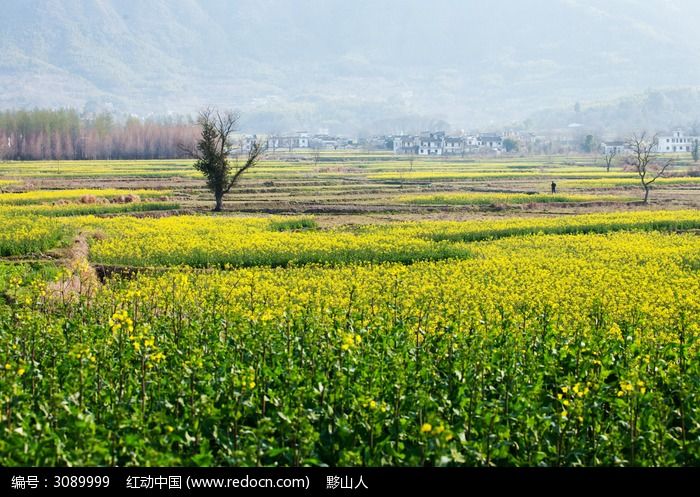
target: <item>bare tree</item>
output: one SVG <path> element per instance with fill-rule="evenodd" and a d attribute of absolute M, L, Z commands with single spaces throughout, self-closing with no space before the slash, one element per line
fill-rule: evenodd
<path fill-rule="evenodd" d="M 610 169 L 614 160 L 614 159 L 617 155 L 615 148 L 611 148 L 608 150 L 607 148 L 603 155 L 603 158 L 606 164 L 606 172 L 610 172 Z"/>
<path fill-rule="evenodd" d="M 698 138 L 694 139 L 693 144 L 691 150 L 691 154 L 694 162 L 698 162 L 699 159 L 700 161 L 700 143 L 698 139 L 696 139 Z"/>
<path fill-rule="evenodd" d="M 314 167 L 317 168 L 320 160 L 320 150 L 319 146 L 315 146 L 313 149 L 313 157 Z"/>
<path fill-rule="evenodd" d="M 628 158 L 627 162 L 632 165 L 639 176 L 644 193 L 644 203 L 648 204 L 649 195 L 651 186 L 658 178 L 663 176 L 667 169 L 672 166 L 673 160 L 669 159 L 661 163 L 658 162 L 658 158 L 655 152 L 658 141 L 656 135 L 650 140 L 646 139 L 645 131 L 641 136 L 634 135 L 629 142 L 629 146 L 631 150 L 631 154 Z"/>
<path fill-rule="evenodd" d="M 244 163 L 240 164 L 237 157 L 232 161 L 230 157 L 233 150 L 232 134 L 237 130 L 239 119 L 239 114 L 232 111 L 221 112 L 211 108 L 207 108 L 199 113 L 198 122 L 201 129 L 201 135 L 194 149 L 181 146 L 181 149 L 196 160 L 194 167 L 205 176 L 208 187 L 215 197 L 215 212 L 221 212 L 223 205 L 223 197 L 236 185 L 242 174 L 254 166 L 263 158 L 265 150 L 264 145 L 256 140 L 252 141 Z"/>

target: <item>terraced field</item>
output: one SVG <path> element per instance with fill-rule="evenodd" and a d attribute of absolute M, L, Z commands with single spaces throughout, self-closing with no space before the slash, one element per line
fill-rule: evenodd
<path fill-rule="evenodd" d="M 700 198 L 694 164 L 683 162 L 651 192 L 652 205 L 643 205 L 633 174 L 618 167 L 609 173 L 590 156 L 431 161 L 388 154 L 326 153 L 317 158 L 284 153 L 266 161 L 226 198 L 224 214 L 210 214 L 213 201 L 188 162 L 0 163 L 0 465 L 496 465 L 519 466 L 600 465 L 695 465 L 700 463 Z M 560 186 L 557 196 L 548 193 L 552 180 Z"/>

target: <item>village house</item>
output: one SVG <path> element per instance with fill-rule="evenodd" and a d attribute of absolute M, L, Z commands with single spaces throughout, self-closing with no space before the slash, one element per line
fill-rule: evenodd
<path fill-rule="evenodd" d="M 617 155 L 622 155 L 628 152 L 629 150 L 626 142 L 622 141 L 606 141 L 600 143 L 600 152 L 604 155 L 608 155 L 612 154 Z"/>
<path fill-rule="evenodd" d="M 436 132 L 434 133 L 423 133 L 420 138 L 418 151 L 419 155 L 443 155 L 444 149 L 445 136 L 444 132 Z"/>
<path fill-rule="evenodd" d="M 665 153 L 691 152 L 693 148 L 694 143 L 700 139 L 696 136 L 685 136 L 681 130 L 675 130 L 671 136 L 662 135 L 657 138 L 656 152 L 664 154 Z"/>
<path fill-rule="evenodd" d="M 503 150 L 502 138 L 501 136 L 493 134 L 483 135 L 479 135 L 477 139 L 477 144 L 480 149 L 486 149 L 492 151 L 499 152 Z"/>
<path fill-rule="evenodd" d="M 399 135 L 393 137 L 393 150 L 395 154 L 418 154 L 418 140 L 415 136 L 407 135 Z"/>
<path fill-rule="evenodd" d="M 464 139 L 460 137 L 445 137 L 444 142 L 444 155 L 461 155 L 465 152 L 464 143 Z"/>
<path fill-rule="evenodd" d="M 438 132 L 424 132 L 420 136 L 406 135 L 405 134 L 393 136 L 391 140 L 395 154 L 416 154 L 426 156 L 433 156 L 462 155 L 486 150 L 500 152 L 503 147 L 503 138 L 497 134 L 458 136 L 447 136 L 443 130 Z"/>
<path fill-rule="evenodd" d="M 330 150 L 336 150 L 339 148 L 345 148 L 349 141 L 350 140 L 339 137 L 327 134 L 317 134 L 312 138 L 311 143 L 311 148 L 315 149 Z"/>
<path fill-rule="evenodd" d="M 267 147 L 269 151 L 282 150 L 291 151 L 297 149 L 305 149 L 309 148 L 309 140 L 308 133 L 304 132 L 299 132 L 292 136 L 269 136 L 267 140 Z"/>
<path fill-rule="evenodd" d="M 465 152 L 477 152 L 479 147 L 479 141 L 477 136 L 473 135 L 469 135 L 464 138 L 464 146 Z"/>

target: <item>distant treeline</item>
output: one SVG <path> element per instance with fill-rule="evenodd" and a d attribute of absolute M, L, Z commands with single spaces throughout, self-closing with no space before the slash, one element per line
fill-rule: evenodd
<path fill-rule="evenodd" d="M 38 110 L 0 111 L 0 160 L 68 160 L 91 159 L 162 159 L 183 157 L 178 144 L 191 145 L 197 137 L 198 129 L 195 123 L 188 119 L 181 118 L 173 119 L 143 120 L 131 117 L 119 123 L 109 112 L 82 117 L 77 111 L 68 109 L 56 110 Z"/>

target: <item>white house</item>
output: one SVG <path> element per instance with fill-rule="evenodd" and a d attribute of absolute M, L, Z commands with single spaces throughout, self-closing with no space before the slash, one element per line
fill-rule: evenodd
<path fill-rule="evenodd" d="M 408 135 L 400 135 L 393 138 L 393 147 L 394 153 L 399 154 L 414 154 L 418 152 L 418 141 L 417 137 Z"/>
<path fill-rule="evenodd" d="M 295 149 L 302 149 L 309 148 L 309 138 L 307 132 L 300 132 L 293 136 L 269 136 L 267 142 L 268 149 L 272 151 L 279 150 L 286 150 L 291 151 Z"/>
<path fill-rule="evenodd" d="M 309 140 L 308 133 L 304 132 L 299 132 L 297 135 L 297 142 L 298 148 L 309 148 Z"/>
<path fill-rule="evenodd" d="M 419 142 L 419 147 L 418 151 L 419 155 L 443 155 L 445 140 L 444 132 L 439 132 L 435 133 L 425 133 L 421 135 Z"/>
<path fill-rule="evenodd" d="M 656 150 L 659 153 L 668 153 L 691 152 L 694 144 L 700 138 L 696 136 L 685 136 L 681 130 L 677 130 L 670 136 L 658 136 Z"/>
<path fill-rule="evenodd" d="M 499 152 L 502 150 L 502 137 L 498 135 L 479 135 L 477 139 L 477 143 L 479 147 Z"/>
<path fill-rule="evenodd" d="M 600 143 L 600 152 L 605 155 L 612 154 L 618 155 L 622 155 L 629 151 L 627 144 L 623 141 L 606 141 Z"/>
<path fill-rule="evenodd" d="M 463 138 L 459 137 L 445 137 L 444 142 L 444 155 L 461 155 L 465 151 Z"/>
<path fill-rule="evenodd" d="M 478 150 L 479 146 L 479 142 L 478 137 L 473 135 L 470 135 L 465 137 L 464 142 L 465 151 L 470 152 L 474 152 Z"/>

